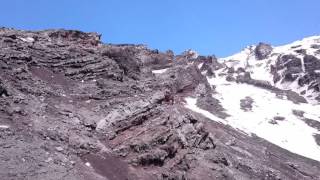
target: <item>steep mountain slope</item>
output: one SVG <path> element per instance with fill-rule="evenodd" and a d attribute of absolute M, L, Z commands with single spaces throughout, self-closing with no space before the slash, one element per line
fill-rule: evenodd
<path fill-rule="evenodd" d="M 219 100 L 226 113 L 230 115 L 225 118 L 218 118 L 213 114 L 200 108 L 196 107 L 196 99 L 189 98 L 187 107 L 195 111 L 203 114 L 210 119 L 229 125 L 248 134 L 254 134 L 292 152 L 320 161 L 319 135 L 320 125 L 320 107 L 319 103 L 320 73 L 319 69 L 320 61 L 320 36 L 315 36 L 283 46 L 273 47 L 267 44 L 261 43 L 256 46 L 252 46 L 248 47 L 241 52 L 232 56 L 220 59 L 224 67 L 215 71 L 215 75 L 208 76 L 208 82 L 216 88 L 213 97 Z M 199 64 L 200 69 L 204 64 Z M 201 69 L 206 73 L 207 69 Z"/>
<path fill-rule="evenodd" d="M 319 146 L 319 117 L 317 101 L 318 93 L 315 85 L 317 81 L 317 51 L 306 50 L 305 55 L 300 53 L 291 55 L 288 49 L 280 52 L 265 44 L 260 44 L 259 48 L 251 48 L 247 56 L 243 55 L 219 60 L 212 56 L 204 57 L 191 50 L 176 56 L 170 51 L 164 53 L 139 45 L 124 44 L 120 45 L 102 44 L 99 34 L 65 30 L 50 30 L 34 32 L 2 28 L 0 34 L 0 180 L 23 179 L 37 180 L 52 179 L 80 180 L 165 179 L 169 180 L 198 179 L 320 179 Z M 292 84 L 303 80 L 300 87 L 307 89 L 305 93 Z M 311 42 L 313 49 L 317 48 L 317 43 Z M 287 73 L 295 77 L 289 81 Z M 291 69 L 301 69 L 298 74 Z M 303 57 L 299 62 L 293 59 Z"/>
<path fill-rule="evenodd" d="M 268 81 L 272 85 L 281 89 L 292 90 L 304 97 L 310 102 L 317 104 L 320 100 L 319 92 L 320 90 L 320 80 L 319 82 L 320 72 L 319 70 L 320 66 L 320 36 L 313 36 L 302 40 L 291 43 L 287 45 L 277 47 L 273 47 L 267 44 L 261 43 L 256 46 L 252 46 L 248 47 L 241 52 L 232 56 L 220 59 L 224 61 L 228 67 L 233 67 L 234 69 L 243 68 L 247 72 L 249 72 L 252 79 Z"/>

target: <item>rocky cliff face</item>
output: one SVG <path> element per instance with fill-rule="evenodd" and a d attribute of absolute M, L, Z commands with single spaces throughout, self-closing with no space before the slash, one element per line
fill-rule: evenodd
<path fill-rule="evenodd" d="M 302 50 L 298 52 L 302 57 L 295 55 L 277 55 L 276 61 L 268 66 L 272 81 L 257 79 L 252 69 L 258 67 L 254 72 L 259 72 L 261 66 L 250 64 L 247 57 L 237 60 L 233 58 L 222 61 L 212 56 L 208 57 L 200 56 L 192 51 L 187 51 L 181 55 L 175 55 L 170 51 L 164 53 L 139 45 L 124 44 L 120 45 L 102 44 L 99 34 L 65 30 L 50 30 L 34 32 L 1 28 L 0 34 L 0 178 L 5 180 L 15 179 L 53 179 L 80 180 L 165 179 L 169 180 L 198 179 L 320 179 L 319 147 L 314 147 L 319 137 L 316 128 L 320 128 L 316 112 L 317 107 L 307 103 L 308 99 L 315 100 L 317 95 L 317 69 L 318 57 Z M 247 116 L 261 114 L 259 93 L 267 94 L 266 99 L 276 99 L 266 103 L 289 103 L 292 113 L 286 116 L 266 110 L 270 117 Z M 292 130 L 298 125 L 306 133 L 301 135 L 301 140 L 309 143 L 311 149 L 303 148 L 304 144 L 292 144 L 291 130 L 288 136 L 271 137 L 263 135 L 270 133 L 265 129 L 277 130 L 282 127 Z M 274 47 L 261 43 L 253 52 L 259 63 L 272 61 Z M 301 87 L 308 87 L 305 93 L 314 95 L 307 98 L 300 92 L 274 85 L 278 82 L 296 82 L 300 82 Z M 262 129 L 257 126 L 247 126 L 247 119 L 263 125 L 262 119 L 267 119 L 268 128 Z M 241 94 L 243 88 L 247 91 L 254 87 L 251 94 Z M 291 119 L 296 122 L 295 126 L 290 127 Z M 316 44 L 313 44 L 314 52 L 318 52 Z M 238 66 L 241 61 L 245 66 Z"/>

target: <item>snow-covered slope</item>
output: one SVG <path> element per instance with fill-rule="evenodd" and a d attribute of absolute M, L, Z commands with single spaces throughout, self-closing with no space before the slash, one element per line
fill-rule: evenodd
<path fill-rule="evenodd" d="M 208 118 L 224 124 L 229 125 L 250 135 L 254 134 L 294 153 L 313 159 L 320 161 L 320 147 L 316 142 L 315 135 L 320 133 L 316 128 L 308 125 L 304 120 L 311 119 L 320 124 L 320 105 L 302 104 L 296 104 L 286 99 L 279 99 L 276 94 L 264 89 L 259 88 L 251 85 L 243 84 L 238 84 L 234 82 L 228 82 L 222 77 L 208 79 L 211 85 L 216 86 L 216 93 L 212 96 L 219 100 L 222 106 L 226 109 L 226 113 L 231 116 L 224 119 L 220 118 L 209 112 L 197 107 L 196 103 L 197 99 L 191 97 L 186 99 L 187 103 L 186 106 L 192 110 L 202 114 Z M 252 105 L 247 109 L 241 109 L 241 101 L 245 101 L 248 98 L 252 100 Z M 304 112 L 303 116 L 298 116 L 296 112 Z"/>
<path fill-rule="evenodd" d="M 213 75 L 207 77 L 209 84 L 215 88 L 215 92 L 212 93 L 212 97 L 219 101 L 228 117 L 223 118 L 198 106 L 199 97 L 192 97 L 186 98 L 186 107 L 205 116 L 210 119 L 232 127 L 249 135 L 253 134 L 289 151 L 315 160 L 320 161 L 320 142 L 319 138 L 320 130 L 320 108 L 319 99 L 320 69 L 320 36 L 314 36 L 282 46 L 274 47 L 261 43 L 256 46 L 249 46 L 239 53 L 229 57 L 219 59 L 223 68 L 214 71 Z M 197 67 L 205 74 L 212 65 L 201 62 Z"/>
<path fill-rule="evenodd" d="M 266 81 L 275 86 L 281 89 L 292 90 L 302 95 L 310 102 L 316 103 L 315 98 L 319 97 L 320 59 L 320 36 L 313 36 L 285 45 L 275 47 L 262 43 L 256 46 L 249 46 L 239 53 L 228 57 L 219 59 L 219 60 L 224 62 L 229 68 L 234 68 L 236 71 L 238 68 L 242 68 L 247 72 L 249 72 L 252 79 Z M 269 51 L 263 52 L 265 49 L 269 49 Z"/>

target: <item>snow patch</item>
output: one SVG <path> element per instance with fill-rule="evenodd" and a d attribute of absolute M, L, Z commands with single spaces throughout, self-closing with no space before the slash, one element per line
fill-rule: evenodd
<path fill-rule="evenodd" d="M 218 59 L 224 62 L 229 68 L 232 67 L 236 70 L 239 68 L 243 68 L 244 69 L 248 72 L 250 72 L 250 74 L 253 79 L 262 80 L 268 81 L 271 84 L 273 84 L 273 78 L 270 72 L 270 65 L 272 61 L 262 60 L 257 60 L 254 53 L 254 48 L 255 50 L 256 46 L 248 46 L 248 47 L 241 51 L 241 52 L 229 57 Z"/>
<path fill-rule="evenodd" d="M 10 126 L 4 125 L 0 125 L 0 129 L 8 129 L 9 127 Z"/>
<path fill-rule="evenodd" d="M 91 167 L 91 164 L 88 162 L 87 162 L 84 164 L 88 167 Z"/>
<path fill-rule="evenodd" d="M 27 37 L 25 38 L 21 38 L 19 39 L 25 42 L 32 43 L 36 40 L 35 39 L 31 37 Z"/>
<path fill-rule="evenodd" d="M 168 69 L 169 68 L 164 68 L 166 69 L 154 70 L 151 72 L 155 74 L 160 74 L 165 73 Z"/>
<path fill-rule="evenodd" d="M 285 52 L 287 54 L 298 54 L 294 51 L 296 50 L 301 49 L 306 49 L 307 51 L 306 53 L 310 55 L 312 55 L 315 53 L 316 49 L 311 48 L 311 45 L 315 44 L 319 44 L 320 42 L 320 36 L 310 36 L 312 37 L 305 38 L 301 40 L 296 41 L 289 44 L 284 45 L 276 47 L 275 46 L 273 52 L 276 53 L 283 53 Z"/>
<path fill-rule="evenodd" d="M 201 63 L 198 65 L 198 69 L 201 69 L 203 65 L 203 63 Z"/>
<path fill-rule="evenodd" d="M 311 127 L 304 122 L 292 113 L 293 110 L 300 110 L 305 112 L 304 116 L 320 122 L 319 111 L 320 105 L 304 104 L 294 104 L 293 102 L 283 99 L 277 98 L 275 93 L 246 84 L 239 84 L 231 82 L 227 82 L 223 77 L 208 78 L 209 83 L 216 86 L 216 93 L 212 95 L 219 100 L 226 111 L 226 113 L 231 116 L 224 119 L 219 118 L 209 112 L 197 107 L 195 98 L 186 98 L 186 107 L 196 112 L 201 114 L 210 119 L 230 126 L 234 128 L 242 131 L 250 135 L 254 134 L 276 145 L 294 153 L 313 159 L 320 161 L 320 146 L 318 146 L 313 136 L 315 134 L 319 134 L 319 131 L 315 128 Z M 240 106 L 240 100 L 246 97 L 251 97 L 254 101 L 252 110 L 248 112 L 241 109 Z M 285 117 L 285 119 L 281 121 L 276 121 L 276 124 L 269 123 L 274 119 L 275 116 Z"/>
<path fill-rule="evenodd" d="M 231 56 L 223 58 L 220 58 L 220 60 L 227 61 L 233 60 L 240 61 L 247 60 L 252 52 L 252 48 L 253 49 L 256 47 L 254 46 L 249 46 L 247 47 L 240 52 Z"/>

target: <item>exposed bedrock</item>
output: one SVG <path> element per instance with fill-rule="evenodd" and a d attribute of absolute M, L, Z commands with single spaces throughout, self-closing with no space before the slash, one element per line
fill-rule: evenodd
<path fill-rule="evenodd" d="M 221 103 L 211 95 L 216 92 L 208 83 L 207 76 L 214 77 L 217 70 L 226 67 L 213 56 L 205 57 L 199 56 L 191 50 L 181 55 L 174 55 L 171 50 L 165 53 L 149 49 L 145 46 L 127 44 L 117 45 L 101 43 L 99 34 L 67 30 L 23 31 L 1 28 L 0 34 L 0 179 L 11 180 L 25 179 L 40 180 L 54 179 L 79 180 L 155 179 L 172 180 L 197 179 L 319 179 L 319 162 L 291 153 L 255 136 L 249 136 L 232 128 L 210 120 L 201 115 L 185 108 L 185 98 L 191 96 L 198 99 L 197 103 L 199 107 L 221 118 L 229 117 Z M 254 81 L 249 77 L 238 77 L 236 81 L 249 83 L 269 89 L 269 85 L 262 82 Z M 240 107 L 249 111 L 252 103 L 249 97 L 242 101 Z M 261 56 L 268 54 L 266 50 L 260 50 Z M 312 58 L 307 57 L 305 63 L 313 62 Z M 164 70 L 162 73 L 153 73 L 153 70 Z M 279 67 L 288 66 L 280 62 Z"/>

